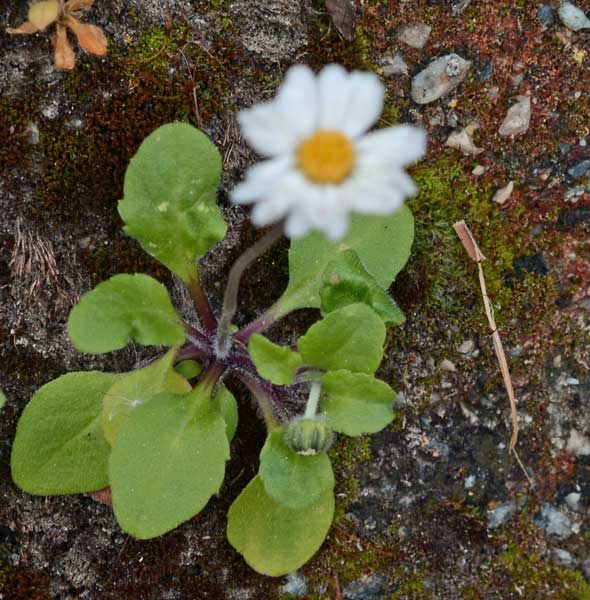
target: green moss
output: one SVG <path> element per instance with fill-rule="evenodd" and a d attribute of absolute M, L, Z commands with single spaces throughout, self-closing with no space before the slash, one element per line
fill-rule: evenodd
<path fill-rule="evenodd" d="M 506 551 L 499 556 L 491 567 L 491 572 L 489 576 L 481 579 L 477 588 L 471 586 L 463 591 L 463 598 L 485 598 L 490 600 L 521 597 L 526 598 L 558 598 L 562 600 L 588 600 L 590 596 L 590 586 L 584 579 L 580 572 L 555 566 L 536 554 L 527 552 L 515 544 L 511 544 Z"/>

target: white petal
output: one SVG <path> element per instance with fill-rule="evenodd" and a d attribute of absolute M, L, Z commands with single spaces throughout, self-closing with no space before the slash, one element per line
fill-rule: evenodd
<path fill-rule="evenodd" d="M 363 136 L 357 143 L 357 149 L 359 153 L 359 159 L 364 162 L 373 162 L 377 164 L 389 163 L 402 166 L 414 163 L 424 155 L 426 148 L 426 132 L 420 128 L 407 125 L 401 125 L 387 128 Z"/>
<path fill-rule="evenodd" d="M 343 211 L 333 215 L 323 228 L 330 240 L 334 242 L 342 238 L 345 234 L 349 225 L 349 216 L 347 211 Z"/>
<path fill-rule="evenodd" d="M 277 156 L 293 152 L 302 140 L 309 136 L 316 126 L 317 118 L 317 97 L 315 76 L 309 67 L 302 65 L 296 65 L 289 70 L 274 100 L 238 112 L 238 121 L 247 142 L 256 152 L 264 156 Z"/>
<path fill-rule="evenodd" d="M 285 235 L 291 239 L 297 239 L 302 237 L 311 231 L 312 228 L 304 216 L 299 211 L 293 211 L 288 215 L 285 225 Z"/>
<path fill-rule="evenodd" d="M 292 165 L 292 161 L 291 157 L 272 159 L 258 163 L 248 169 L 245 181 L 237 185 L 232 191 L 230 195 L 231 201 L 236 204 L 247 204 L 255 201 L 266 195 L 274 189 L 282 177 L 288 172 Z"/>
<path fill-rule="evenodd" d="M 287 72 L 285 79 L 278 92 L 276 101 L 285 119 L 301 141 L 310 135 L 317 126 L 317 85 L 315 76 L 311 69 L 305 65 L 296 65 Z"/>
<path fill-rule="evenodd" d="M 355 71 L 350 76 L 350 87 L 351 89 L 348 108 L 346 114 L 346 119 L 342 126 L 343 129 L 350 137 L 355 138 L 367 131 L 370 127 L 376 123 L 383 110 L 384 87 L 376 74 L 368 72 L 361 72 Z"/>
<path fill-rule="evenodd" d="M 291 204 L 291 198 L 286 194 L 276 193 L 275 195 L 269 196 L 257 203 L 252 210 L 251 216 L 251 220 L 254 225 L 258 227 L 262 227 L 281 220 L 285 216 L 289 209 Z"/>
<path fill-rule="evenodd" d="M 299 136 L 288 121 L 284 117 L 283 113 L 276 101 L 256 105 L 249 109 L 241 110 L 237 117 L 244 137 L 250 146 L 260 155 L 272 157 L 291 153 L 296 147 L 299 141 Z"/>
<path fill-rule="evenodd" d="M 319 108 L 318 123 L 318 128 L 331 130 L 340 129 L 345 118 L 349 102 L 350 83 L 348 74 L 342 66 L 337 64 L 332 64 L 323 68 L 319 74 L 317 83 L 318 87 L 318 104 Z"/>
<path fill-rule="evenodd" d="M 354 197 L 351 202 L 351 208 L 360 213 L 383 215 L 390 214 L 401 208 L 404 198 L 404 194 L 398 189 L 391 186 L 387 186 L 366 182 L 365 185 L 358 186 Z"/>

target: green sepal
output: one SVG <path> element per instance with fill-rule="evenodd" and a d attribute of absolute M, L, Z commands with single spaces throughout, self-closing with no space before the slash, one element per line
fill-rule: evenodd
<path fill-rule="evenodd" d="M 80 351 L 90 353 L 103 353 L 124 348 L 131 338 L 141 345 L 181 345 L 185 339 L 185 331 L 171 302 L 167 289 L 161 283 L 149 276 L 142 274 L 118 274 L 99 284 L 92 290 L 84 295 L 70 313 L 68 321 L 68 334 L 73 345 Z"/>
<path fill-rule="evenodd" d="M 384 382 L 364 373 L 355 373 L 343 370 L 327 372 L 322 378 L 322 388 L 323 396 L 320 402 L 320 409 L 325 416 L 329 425 L 336 431 L 354 437 L 369 433 L 374 433 L 383 429 L 393 420 L 394 416 L 392 404 L 395 392 Z"/>
<path fill-rule="evenodd" d="M 125 176 L 124 195 L 118 206 L 119 213 L 125 224 L 125 232 L 139 241 L 145 251 L 156 258 L 187 283 L 197 278 L 197 259 L 224 237 L 227 227 L 216 201 L 216 195 L 221 169 L 221 158 L 218 150 L 205 134 L 187 123 L 174 123 L 161 126 L 146 138 L 131 161 Z"/>
<path fill-rule="evenodd" d="M 196 388 L 191 394 L 181 397 L 164 393 L 153 398 L 133 411 L 128 420 L 118 433 L 109 462 L 109 477 L 112 489 L 114 514 L 124 531 L 140 539 L 147 539 L 164 534 L 200 512 L 212 495 L 218 492 L 224 477 L 225 461 L 230 457 L 225 423 L 219 413 L 211 406 L 207 394 L 200 388 Z"/>
<path fill-rule="evenodd" d="M 290 573 L 301 567 L 317 552 L 324 540 L 330 527 L 334 512 L 334 498 L 332 490 L 326 489 L 318 500 L 302 509 L 290 509 L 274 501 L 266 492 L 262 480 L 257 475 L 241 493 L 229 509 L 228 515 L 227 536 L 230 543 L 253 569 L 262 574 L 276 577 Z"/>
<path fill-rule="evenodd" d="M 104 436 L 108 443 L 112 446 L 120 429 L 124 425 L 132 411 L 151 398 L 163 392 L 183 395 L 191 391 L 191 387 L 187 380 L 175 371 L 172 367 L 178 348 L 174 348 L 167 352 L 164 356 L 145 367 L 125 374 L 112 385 L 104 396 L 101 419 Z"/>
<path fill-rule="evenodd" d="M 330 313 L 320 321 L 311 326 L 304 336 L 298 339 L 298 348 L 304 363 L 327 371 L 345 369 L 355 372 L 374 373 L 381 362 L 386 331 L 383 321 L 371 308 L 364 304 L 357 303 L 349 305 Z"/>
<path fill-rule="evenodd" d="M 293 351 L 288 347 L 275 344 L 260 334 L 254 334 L 249 339 L 248 348 L 250 356 L 259 374 L 272 383 L 276 385 L 288 385 L 292 383 L 295 372 L 301 366 L 302 362 L 300 354 Z"/>
<path fill-rule="evenodd" d="M 329 457 L 326 453 L 304 456 L 293 451 L 285 442 L 285 429 L 282 427 L 271 432 L 268 436 L 260 455 L 260 461 L 259 474 L 267 494 L 276 502 L 286 507 L 294 509 L 301 509 L 317 501 L 326 490 L 332 490 L 334 486 L 334 477 Z"/>
<path fill-rule="evenodd" d="M 104 394 L 120 377 L 120 375 L 92 371 L 68 373 L 40 387 L 25 408 L 18 423 L 16 435 L 12 448 L 11 462 L 12 476 L 17 486 L 29 493 L 41 495 L 91 492 L 108 486 L 108 460 L 110 449 L 103 435 L 100 418 Z"/>
<path fill-rule="evenodd" d="M 386 325 L 401 325 L 405 320 L 403 313 L 391 297 L 366 270 L 356 252 L 351 249 L 342 253 L 340 260 L 329 263 L 322 276 L 322 286 L 320 290 L 321 306 L 322 313 L 326 314 L 353 303 L 364 303 L 371 307 L 383 320 Z"/>

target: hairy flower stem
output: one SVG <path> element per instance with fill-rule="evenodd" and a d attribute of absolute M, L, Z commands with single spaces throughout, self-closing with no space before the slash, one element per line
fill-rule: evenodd
<path fill-rule="evenodd" d="M 277 304 L 275 303 L 258 317 L 235 334 L 235 339 L 247 346 L 250 337 L 254 334 L 261 333 L 278 320 L 277 311 Z"/>
<path fill-rule="evenodd" d="M 222 375 L 226 369 L 226 366 L 218 362 L 214 362 L 205 369 L 199 381 L 199 385 L 209 394 L 212 395 L 216 385 Z"/>
<path fill-rule="evenodd" d="M 218 358 L 222 359 L 226 357 L 230 348 L 230 336 L 229 327 L 237 309 L 237 302 L 239 286 L 242 275 L 248 266 L 265 252 L 279 239 L 282 234 L 282 225 L 276 225 L 251 247 L 242 254 L 234 264 L 230 272 L 228 281 L 224 296 L 222 314 L 217 328 L 216 351 Z"/>
<path fill-rule="evenodd" d="M 321 382 L 314 381 L 311 385 L 309 396 L 308 398 L 304 415 L 304 418 L 311 419 L 315 417 L 317 410 L 320 398 L 321 386 Z"/>
<path fill-rule="evenodd" d="M 207 333 L 213 335 L 217 329 L 217 321 L 201 285 L 198 275 L 194 278 L 191 278 L 188 283 L 188 289 L 193 300 L 194 306 L 201 324 Z"/>
<path fill-rule="evenodd" d="M 241 370 L 234 373 L 247 388 L 256 402 L 264 420 L 268 433 L 281 426 L 280 422 L 275 413 L 271 402 L 261 385 L 254 376 L 247 372 Z"/>

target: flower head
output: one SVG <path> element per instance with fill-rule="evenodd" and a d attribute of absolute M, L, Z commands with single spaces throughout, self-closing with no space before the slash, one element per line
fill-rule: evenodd
<path fill-rule="evenodd" d="M 347 232 L 350 212 L 383 215 L 393 213 L 401 207 L 405 198 L 416 193 L 416 186 L 402 168 L 424 156 L 427 137 L 422 129 L 406 125 L 390 127 L 367 134 L 367 130 L 376 122 L 382 112 L 384 88 L 375 74 L 367 72 L 347 72 L 339 65 L 327 65 L 316 77 L 308 66 L 298 65 L 290 69 L 275 99 L 240 112 L 238 118 L 244 137 L 256 152 L 269 158 L 249 168 L 244 182 L 235 187 L 231 195 L 232 201 L 239 204 L 255 203 L 251 217 L 254 225 L 263 226 L 285 219 L 285 234 L 292 238 L 298 238 L 313 230 L 323 231 L 330 239 L 337 240 Z"/>

